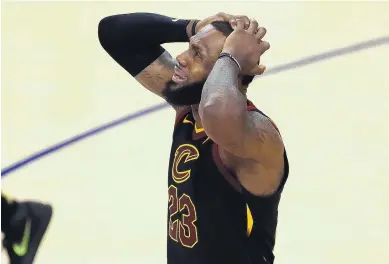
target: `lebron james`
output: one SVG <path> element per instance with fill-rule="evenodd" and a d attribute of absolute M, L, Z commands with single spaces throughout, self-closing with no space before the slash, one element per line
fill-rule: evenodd
<path fill-rule="evenodd" d="M 178 19 L 151 13 L 133 13 L 115 15 L 103 18 L 99 23 L 98 34 L 101 45 L 109 55 L 143 86 L 166 100 L 176 112 L 168 174 L 168 217 L 167 236 L 168 264 L 261 264 L 274 262 L 274 248 L 280 198 L 289 173 L 289 166 L 283 142 L 278 130 L 269 117 L 259 110 L 247 99 L 246 91 L 254 76 L 262 74 L 266 68 L 259 64 L 261 55 L 269 49 L 269 43 L 264 40 L 266 29 L 259 26 L 257 21 L 243 16 L 233 16 L 221 13 L 203 20 Z M 174 42 L 188 42 L 188 48 L 174 59 L 160 44 Z"/>

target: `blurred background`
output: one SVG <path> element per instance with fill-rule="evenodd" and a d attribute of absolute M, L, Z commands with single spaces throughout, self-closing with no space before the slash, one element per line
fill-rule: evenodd
<path fill-rule="evenodd" d="M 320 264 L 324 263 L 389 264 L 389 150 L 389 79 L 388 74 L 389 2 L 245 2 L 241 1 L 173 2 L 52 2 L 2 1 L 2 168 L 61 141 L 121 117 L 161 104 L 162 100 L 142 88 L 102 50 L 97 37 L 97 25 L 103 17 L 114 14 L 140 11 L 157 13 L 180 18 L 201 19 L 221 11 L 232 14 L 243 14 L 255 18 L 268 29 L 267 39 L 272 47 L 263 57 L 262 62 L 270 70 L 284 64 L 347 47 L 361 48 L 357 51 L 330 58 L 326 55 L 324 60 L 259 78 L 252 83 L 248 93 L 251 100 L 277 123 L 283 135 L 290 161 L 290 176 L 279 208 L 280 214 L 276 250 L 276 263 Z M 2 178 L 2 190 L 19 199 L 37 199 L 52 203 L 55 209 L 53 220 L 35 262 L 41 264 L 91 263 L 95 264 L 118 263 L 156 264 L 166 263 L 166 215 L 167 169 L 173 125 L 174 112 L 168 107 L 162 107 L 99 134 L 95 135 L 13 171 Z M 359 43 L 386 37 L 386 43 L 374 47 L 354 46 Z M 164 45 L 174 56 L 187 48 L 185 44 Z"/>

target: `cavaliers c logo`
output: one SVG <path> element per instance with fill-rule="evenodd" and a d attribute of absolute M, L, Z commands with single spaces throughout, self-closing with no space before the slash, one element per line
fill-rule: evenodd
<path fill-rule="evenodd" d="M 186 181 L 186 180 L 190 178 L 191 170 L 191 169 L 184 170 L 180 171 L 179 165 L 184 165 L 193 160 L 197 160 L 199 157 L 199 153 L 198 149 L 194 146 L 190 144 L 183 144 L 178 147 L 175 153 L 174 159 L 172 167 L 172 174 L 173 180 L 177 183 L 182 183 Z"/>

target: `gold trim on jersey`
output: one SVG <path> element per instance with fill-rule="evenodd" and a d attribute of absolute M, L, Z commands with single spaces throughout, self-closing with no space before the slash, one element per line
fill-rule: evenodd
<path fill-rule="evenodd" d="M 205 129 L 203 128 L 198 128 L 196 123 L 195 123 L 188 119 L 188 116 L 190 115 L 186 115 L 183 121 L 184 124 L 190 124 L 194 126 L 195 132 L 196 133 L 200 133 L 205 131 Z"/>
<path fill-rule="evenodd" d="M 187 123 L 194 125 L 194 123 L 190 120 L 187 119 L 189 115 L 186 115 L 183 121 L 184 124 L 189 124 Z"/>
<path fill-rule="evenodd" d="M 249 204 L 246 204 L 247 212 L 247 235 L 250 236 L 252 231 L 253 225 L 253 219 L 251 211 L 248 205 Z"/>
<path fill-rule="evenodd" d="M 197 133 L 205 132 L 205 129 L 203 128 L 197 128 L 197 124 L 195 122 L 194 126 L 196 134 Z"/>

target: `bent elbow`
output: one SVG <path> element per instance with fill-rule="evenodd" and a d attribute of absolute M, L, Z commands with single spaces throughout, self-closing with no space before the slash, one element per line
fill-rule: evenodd
<path fill-rule="evenodd" d="M 113 49 L 117 43 L 120 43 L 120 37 L 123 33 L 122 24 L 121 20 L 120 15 L 113 15 L 105 17 L 99 21 L 98 28 L 98 38 L 101 45 L 104 49 L 108 51 Z"/>
<path fill-rule="evenodd" d="M 111 26 L 112 28 L 112 23 L 113 17 L 111 16 L 107 16 L 109 17 L 105 17 L 99 21 L 98 28 L 98 38 L 101 45 L 105 50 L 108 45 L 109 47 L 109 43 L 110 37 L 109 35 L 110 31 Z"/>
<path fill-rule="evenodd" d="M 205 130 L 210 132 L 214 130 L 218 130 L 226 124 L 229 124 L 234 118 L 233 114 L 229 111 L 227 111 L 223 109 L 225 107 L 222 107 L 217 104 L 208 103 L 199 108 L 199 113 L 201 120 L 203 126 Z"/>
<path fill-rule="evenodd" d="M 199 109 L 199 113 L 202 120 L 211 120 L 219 122 L 226 122 L 234 120 L 241 119 L 242 115 L 241 111 L 238 111 L 237 107 L 236 107 L 232 105 L 227 102 L 225 102 L 218 100 L 208 100 L 210 101 L 204 103 L 200 105 Z"/>
<path fill-rule="evenodd" d="M 201 119 L 204 124 L 205 122 L 206 124 L 207 120 L 213 119 L 219 116 L 220 117 L 221 107 L 217 104 L 211 101 L 207 101 L 209 102 L 201 103 L 200 102 L 199 109 L 199 114 Z"/>

